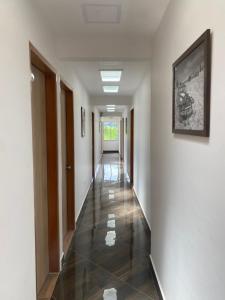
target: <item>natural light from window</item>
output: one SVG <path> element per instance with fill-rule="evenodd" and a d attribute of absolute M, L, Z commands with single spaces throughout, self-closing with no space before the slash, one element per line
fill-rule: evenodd
<path fill-rule="evenodd" d="M 103 125 L 103 133 L 104 141 L 118 141 L 119 137 L 119 132 L 118 123 L 109 121 L 108 122 L 104 122 Z"/>

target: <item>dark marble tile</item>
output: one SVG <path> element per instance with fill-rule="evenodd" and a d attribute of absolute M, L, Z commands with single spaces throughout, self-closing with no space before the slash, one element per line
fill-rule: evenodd
<path fill-rule="evenodd" d="M 159 299 L 155 285 L 152 267 L 149 260 L 150 246 L 150 232 L 136 198 L 128 182 L 124 179 L 123 166 L 119 159 L 118 155 L 104 155 L 98 177 L 92 185 L 89 191 L 81 214 L 76 232 L 74 236 L 59 279 L 54 292 L 53 299 L 62 300 L 92 300 L 96 299 L 111 300 L 138 299 L 143 300 L 148 299 L 155 300 Z"/>

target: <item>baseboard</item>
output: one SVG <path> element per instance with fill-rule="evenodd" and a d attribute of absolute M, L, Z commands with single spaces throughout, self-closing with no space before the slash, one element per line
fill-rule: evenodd
<path fill-rule="evenodd" d="M 155 280 L 157 284 L 157 287 L 160 298 L 160 300 L 166 300 L 165 295 L 163 291 L 161 283 L 159 279 L 158 273 L 157 273 L 155 265 L 152 257 L 151 254 L 149 256 L 151 263 L 153 267 L 154 272 Z"/>
<path fill-rule="evenodd" d="M 95 173 L 95 178 L 96 178 L 100 167 L 102 158 L 102 154 L 101 154 L 96 168 Z"/>
<path fill-rule="evenodd" d="M 158 293 L 160 299 L 158 300 L 166 300 L 166 299 L 163 292 L 161 284 L 159 280 L 158 273 L 157 275 L 156 269 L 151 255 L 150 253 L 149 257 L 151 262 L 151 264 L 153 268 L 153 273 L 154 279 Z M 151 227 L 148 221 L 141 205 L 139 200 L 134 186 L 133 187 L 133 191 L 139 204 L 141 208 L 142 213 L 144 217 L 145 221 L 148 226 L 151 235 Z M 151 253 L 151 249 L 150 252 Z"/>
<path fill-rule="evenodd" d="M 65 259 L 64 251 L 63 250 L 60 260 L 60 273 L 62 270 Z"/>
<path fill-rule="evenodd" d="M 135 195 L 141 208 L 143 214 L 147 223 L 149 228 L 150 228 L 150 232 L 151 230 L 151 225 L 150 225 L 145 213 L 139 200 L 137 194 L 135 187 L 134 185 L 133 188 L 132 186 Z"/>
<path fill-rule="evenodd" d="M 76 227 L 78 226 L 81 220 L 81 218 L 84 212 L 84 210 L 86 206 L 85 202 L 86 203 L 88 193 L 93 182 L 93 178 L 92 178 L 88 188 L 85 194 L 85 195 L 82 206 L 81 207 L 79 212 L 75 221 L 76 223 Z"/>
<path fill-rule="evenodd" d="M 130 183 L 130 178 L 127 172 L 125 172 L 125 176 L 128 183 Z"/>
<path fill-rule="evenodd" d="M 95 173 L 95 179 L 97 176 L 97 174 L 99 170 L 99 169 L 100 166 L 98 162 Z"/>
<path fill-rule="evenodd" d="M 80 221 L 82 215 L 83 215 L 82 211 L 83 212 L 85 208 L 85 201 L 86 203 L 88 193 L 93 182 L 93 178 L 92 178 L 89 185 L 84 198 L 83 203 L 79 212 L 75 221 L 77 227 Z M 95 178 L 96 178 L 100 164 L 101 158 L 102 160 L 102 154 L 99 160 L 98 164 L 95 171 Z"/>

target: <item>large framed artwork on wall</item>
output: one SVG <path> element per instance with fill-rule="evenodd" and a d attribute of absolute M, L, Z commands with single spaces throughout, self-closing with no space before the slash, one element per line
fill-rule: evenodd
<path fill-rule="evenodd" d="M 211 38 L 210 31 L 208 28 L 201 36 L 173 65 L 173 112 L 172 129 L 173 133 L 177 133 L 209 137 L 210 109 L 210 93 L 211 71 Z"/>

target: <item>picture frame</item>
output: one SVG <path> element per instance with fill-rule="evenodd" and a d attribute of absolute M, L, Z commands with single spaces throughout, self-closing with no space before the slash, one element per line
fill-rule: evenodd
<path fill-rule="evenodd" d="M 85 128 L 86 130 L 85 125 L 85 118 L 86 118 L 85 114 L 85 110 L 82 106 L 81 109 L 81 137 L 85 137 Z"/>
<path fill-rule="evenodd" d="M 211 74 L 211 36 L 210 29 L 207 29 L 173 64 L 173 93 L 172 126 L 172 133 L 185 134 L 199 136 L 209 137 L 210 119 L 210 96 Z"/>
<path fill-rule="evenodd" d="M 125 132 L 127 135 L 128 129 L 128 118 L 126 116 L 125 121 Z"/>

